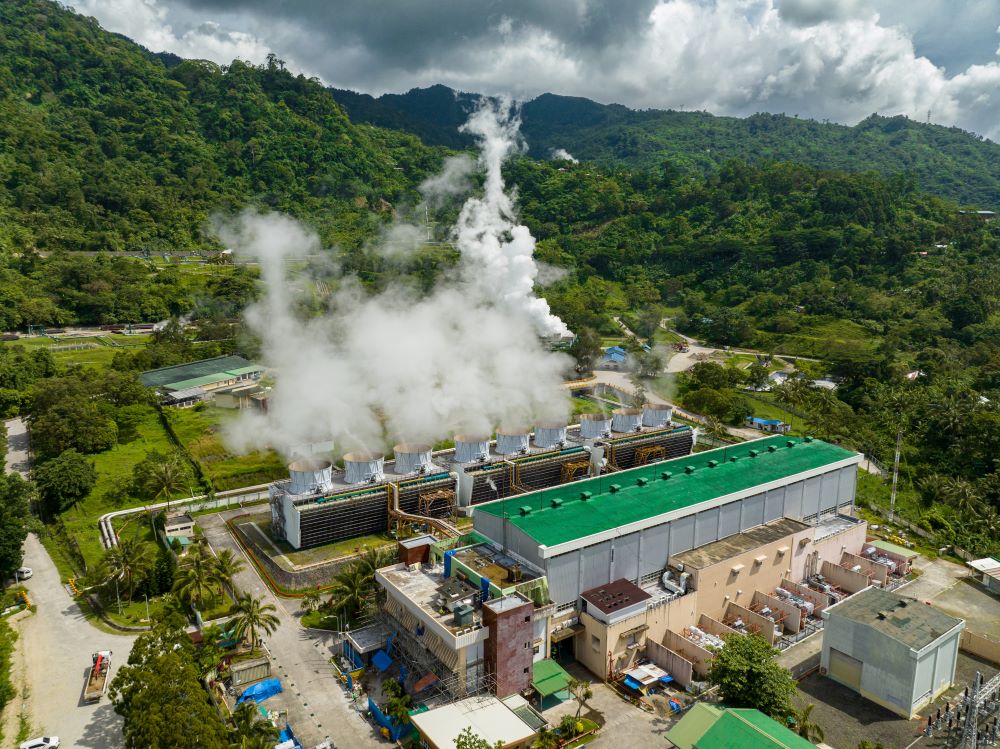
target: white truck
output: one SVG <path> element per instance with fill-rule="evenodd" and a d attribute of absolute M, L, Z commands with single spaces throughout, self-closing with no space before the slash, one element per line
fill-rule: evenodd
<path fill-rule="evenodd" d="M 110 678 L 112 650 L 102 650 L 92 655 L 92 664 L 84 694 L 84 703 L 90 703 L 99 701 L 107 689 Z"/>

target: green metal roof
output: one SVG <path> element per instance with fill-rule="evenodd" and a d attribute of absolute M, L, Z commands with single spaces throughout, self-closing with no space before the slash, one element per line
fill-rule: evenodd
<path fill-rule="evenodd" d="M 533 664 L 532 687 L 544 698 L 566 689 L 572 677 L 557 663 L 550 659 L 544 659 Z"/>
<path fill-rule="evenodd" d="M 719 719 L 725 713 L 722 709 L 706 703 L 697 702 L 687 712 L 665 735 L 666 739 L 678 749 L 693 749 L 696 743 Z"/>
<path fill-rule="evenodd" d="M 695 743 L 695 749 L 816 749 L 812 743 L 757 710 L 729 708 Z"/>
<path fill-rule="evenodd" d="M 884 540 L 874 540 L 868 544 L 885 551 L 888 551 L 903 557 L 905 560 L 919 556 L 918 552 Z"/>
<path fill-rule="evenodd" d="M 240 356 L 231 355 L 229 356 L 220 356 L 188 363 L 170 366 L 144 372 L 140 376 L 142 383 L 148 387 L 174 386 L 178 383 L 201 379 L 211 375 L 217 376 L 221 373 L 233 372 L 245 369 L 256 371 L 261 368 Z"/>
<path fill-rule="evenodd" d="M 540 544 L 550 547 L 643 520 L 841 461 L 857 454 L 840 447 L 810 438 L 775 436 L 583 480 L 476 506 L 475 513 L 487 513 L 499 517 L 508 516 L 509 522 Z M 585 501 L 582 497 L 586 492 L 590 495 Z"/>

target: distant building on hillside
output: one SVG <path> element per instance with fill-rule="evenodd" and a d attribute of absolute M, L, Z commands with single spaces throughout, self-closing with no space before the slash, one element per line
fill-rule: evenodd
<path fill-rule="evenodd" d="M 745 426 L 765 432 L 779 434 L 784 434 L 790 432 L 790 425 L 783 421 L 778 419 L 767 419 L 751 416 L 746 418 L 745 422 Z"/>
<path fill-rule="evenodd" d="M 255 404 L 253 396 L 264 392 L 256 383 L 263 375 L 263 368 L 239 356 L 232 355 L 217 357 L 151 370 L 141 374 L 140 379 L 145 386 L 157 389 L 165 406 L 188 407 L 205 400 L 225 394 L 233 396 L 220 405 L 237 408 Z"/>

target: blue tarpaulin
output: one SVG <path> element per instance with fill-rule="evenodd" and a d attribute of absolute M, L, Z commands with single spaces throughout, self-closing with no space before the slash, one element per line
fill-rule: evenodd
<path fill-rule="evenodd" d="M 378 650 L 372 658 L 372 664 L 375 665 L 379 672 L 383 672 L 391 666 L 392 660 L 388 654 L 383 650 Z"/>
<path fill-rule="evenodd" d="M 663 676 L 659 677 L 660 682 L 665 684 L 674 681 L 673 677 L 668 674 Z"/>
<path fill-rule="evenodd" d="M 237 701 L 237 705 L 252 699 L 256 704 L 262 702 L 270 697 L 282 692 L 283 690 L 279 679 L 275 678 L 261 681 L 248 687 L 243 692 Z"/>
<path fill-rule="evenodd" d="M 279 736 L 279 743 L 284 743 L 290 741 L 292 741 L 296 749 L 302 749 L 302 745 L 294 734 L 287 722 L 285 728 L 280 731 Z"/>
<path fill-rule="evenodd" d="M 624 684 L 629 687 L 633 689 L 638 691 L 642 689 L 642 685 L 636 680 L 631 677 L 626 675 L 624 679 Z"/>
<path fill-rule="evenodd" d="M 381 726 L 387 729 L 389 737 L 392 741 L 398 741 L 403 736 L 407 735 L 414 730 L 412 724 L 400 725 L 398 721 L 394 718 L 386 715 L 381 711 L 376 703 L 369 697 L 368 702 L 368 706 L 374 720 Z"/>

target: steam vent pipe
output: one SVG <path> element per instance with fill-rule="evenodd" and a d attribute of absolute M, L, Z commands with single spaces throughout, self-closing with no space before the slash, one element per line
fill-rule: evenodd
<path fill-rule="evenodd" d="M 580 418 L 580 437 L 587 439 L 595 439 L 610 436 L 612 420 L 603 414 L 583 414 Z"/>
<path fill-rule="evenodd" d="M 295 495 L 316 493 L 329 490 L 332 485 L 332 465 L 330 461 L 315 459 L 300 459 L 289 464 L 288 469 L 291 482 L 289 492 Z"/>
<path fill-rule="evenodd" d="M 345 472 L 345 479 L 348 484 L 376 483 L 384 478 L 384 456 L 379 454 L 363 453 L 358 452 L 344 454 Z"/>
<path fill-rule="evenodd" d="M 559 422 L 553 422 L 540 424 L 536 427 L 534 438 L 535 446 L 539 448 L 549 448 L 560 447 L 566 444 L 567 438 L 567 429 L 566 425 Z"/>
<path fill-rule="evenodd" d="M 643 407 L 642 420 L 642 426 L 655 428 L 666 426 L 672 422 L 672 407 L 665 405 L 656 405 L 650 404 Z"/>
<path fill-rule="evenodd" d="M 480 462 L 485 461 L 489 455 L 489 444 L 490 440 L 488 436 L 470 435 L 455 435 L 455 447 L 454 460 L 459 463 Z"/>
<path fill-rule="evenodd" d="M 638 432 L 641 428 L 641 421 L 643 413 L 642 409 L 634 408 L 622 408 L 613 410 L 612 427 L 613 432 L 621 433 Z"/>
<path fill-rule="evenodd" d="M 428 470 L 432 464 L 432 447 L 426 444 L 414 443 L 404 443 L 394 446 L 394 468 L 396 473 L 403 474 L 419 472 Z"/>
<path fill-rule="evenodd" d="M 525 428 L 519 428 L 517 429 L 502 429 L 497 431 L 496 448 L 498 453 L 502 455 L 516 455 L 528 453 L 530 439 L 529 430 Z"/>

